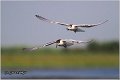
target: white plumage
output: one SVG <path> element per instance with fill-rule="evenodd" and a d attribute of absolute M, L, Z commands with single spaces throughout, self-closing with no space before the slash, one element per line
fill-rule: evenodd
<path fill-rule="evenodd" d="M 77 25 L 73 24 L 68 24 L 54 21 L 50 20 L 38 15 L 35 15 L 37 18 L 43 21 L 45 21 L 51 23 L 62 25 L 66 26 L 67 28 L 65 29 L 72 31 L 76 32 L 74 33 L 79 32 L 86 32 L 78 27 L 81 27 L 88 28 L 96 26 L 103 24 L 109 20 L 106 20 L 106 21 L 96 24 L 81 24 Z"/>

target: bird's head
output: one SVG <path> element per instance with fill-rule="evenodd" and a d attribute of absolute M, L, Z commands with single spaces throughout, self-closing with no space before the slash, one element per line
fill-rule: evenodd
<path fill-rule="evenodd" d="M 56 39 L 56 43 L 60 43 L 60 40 L 62 39 L 58 39 L 57 41 Z"/>
<path fill-rule="evenodd" d="M 56 49 L 58 45 L 59 44 L 61 39 L 57 39 L 59 40 L 56 40 L 55 44 L 56 42 Z"/>
<path fill-rule="evenodd" d="M 73 24 L 68 25 L 72 27 Z"/>

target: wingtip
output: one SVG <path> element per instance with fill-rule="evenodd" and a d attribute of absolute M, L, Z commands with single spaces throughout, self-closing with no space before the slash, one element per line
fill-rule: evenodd
<path fill-rule="evenodd" d="M 32 49 L 30 48 L 22 48 L 23 51 L 32 51 Z"/>
<path fill-rule="evenodd" d="M 37 17 L 40 15 L 35 15 Z"/>
<path fill-rule="evenodd" d="M 27 48 L 22 48 L 23 51 L 27 51 L 29 49 Z"/>
<path fill-rule="evenodd" d="M 106 20 L 105 22 L 109 21 L 110 20 Z"/>
<path fill-rule="evenodd" d="M 87 42 L 91 43 L 95 41 L 96 40 L 91 39 L 93 40 L 90 40 Z"/>
<path fill-rule="evenodd" d="M 23 52 L 26 48 L 22 48 Z"/>
<path fill-rule="evenodd" d="M 108 22 L 110 20 L 106 20 L 101 24 Z"/>

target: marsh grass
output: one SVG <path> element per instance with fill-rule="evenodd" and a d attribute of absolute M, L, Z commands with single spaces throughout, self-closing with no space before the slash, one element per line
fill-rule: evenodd
<path fill-rule="evenodd" d="M 99 52 L 92 52 L 85 50 L 81 50 L 77 49 L 73 50 L 55 49 L 42 49 L 35 51 L 30 52 L 28 51 L 22 51 L 22 49 L 20 48 L 2 48 L 1 53 L 2 53 L 1 56 L 1 66 L 4 67 L 33 67 L 50 68 L 48 67 L 55 68 L 53 67 L 57 68 L 74 67 L 105 67 L 118 67 L 119 65 L 119 57 L 118 52 L 101 52 L 103 51 Z"/>

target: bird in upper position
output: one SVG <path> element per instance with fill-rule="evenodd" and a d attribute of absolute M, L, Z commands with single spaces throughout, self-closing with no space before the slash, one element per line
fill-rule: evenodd
<path fill-rule="evenodd" d="M 84 43 L 89 43 L 94 40 L 86 41 L 82 41 L 70 39 L 57 39 L 57 40 L 47 43 L 39 47 L 27 48 L 23 48 L 23 50 L 31 51 L 39 49 L 43 47 L 49 46 L 53 44 L 56 44 L 56 49 L 58 45 L 59 46 L 66 48 L 75 44 L 75 43 L 79 44 Z"/>
<path fill-rule="evenodd" d="M 66 26 L 67 28 L 66 29 L 70 31 L 74 31 L 75 33 L 78 32 L 86 32 L 78 27 L 88 28 L 96 26 L 103 24 L 109 20 L 106 20 L 103 22 L 96 24 L 81 24 L 77 25 L 73 24 L 68 24 L 54 21 L 50 20 L 38 15 L 35 15 L 37 18 L 43 21 L 45 21 L 51 23 L 62 25 Z"/>

